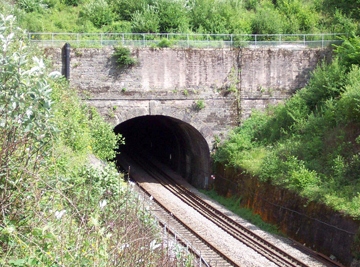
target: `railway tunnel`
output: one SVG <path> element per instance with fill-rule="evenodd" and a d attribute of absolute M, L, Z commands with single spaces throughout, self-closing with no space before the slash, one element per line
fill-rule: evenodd
<path fill-rule="evenodd" d="M 199 131 L 191 125 L 181 120 L 166 116 L 158 115 L 147 115 L 130 119 L 121 123 L 114 128 L 115 134 L 121 134 L 125 139 L 125 145 L 120 146 L 120 152 L 119 159 L 122 155 L 130 154 L 134 156 L 140 156 L 149 158 L 153 158 L 169 167 L 180 175 L 191 184 L 198 188 L 206 188 L 209 180 L 210 166 L 210 152 L 209 147 L 205 139 Z"/>

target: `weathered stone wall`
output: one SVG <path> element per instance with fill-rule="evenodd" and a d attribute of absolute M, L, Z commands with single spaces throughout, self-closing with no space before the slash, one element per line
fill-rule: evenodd
<path fill-rule="evenodd" d="M 238 62 L 241 97 L 241 119 L 249 117 L 252 109 L 262 110 L 270 104 L 276 104 L 287 98 L 299 88 L 303 88 L 307 83 L 311 73 L 321 60 L 330 60 L 331 56 L 331 52 L 329 49 L 325 50 L 321 49 L 280 49 L 273 48 L 269 49 L 242 49 L 239 54 L 238 58 Z"/>
<path fill-rule="evenodd" d="M 115 125 L 133 117 L 145 115 L 165 115 L 180 119 L 192 125 L 201 132 L 211 148 L 215 135 L 221 138 L 231 128 L 238 125 L 239 121 L 249 116 L 252 109 L 263 109 L 269 104 L 275 104 L 290 96 L 295 90 L 304 86 L 308 79 L 309 74 L 315 67 L 318 62 L 329 54 L 329 50 L 309 49 L 305 50 L 263 49 L 159 49 L 144 48 L 133 49 L 132 53 L 139 63 L 129 68 L 118 68 L 113 57 L 113 48 L 106 47 L 99 49 L 71 49 L 71 66 L 70 75 L 71 85 L 76 88 Z M 61 49 L 48 49 L 47 54 L 53 57 L 55 62 L 54 69 L 61 70 Z M 196 110 L 196 104 L 200 100 L 206 105 L 204 109 Z"/>
<path fill-rule="evenodd" d="M 310 202 L 306 199 L 299 197 L 296 193 L 283 188 L 266 183 L 261 182 L 256 178 L 245 174 L 239 170 L 228 168 L 218 164 L 215 173 L 216 176 L 215 185 L 216 190 L 222 195 L 227 196 L 236 196 L 241 198 L 240 206 L 250 208 L 255 214 L 259 214 L 264 221 L 277 225 L 281 231 L 291 238 L 302 244 L 305 244 L 312 249 L 317 251 L 327 256 L 333 255 L 338 260 L 346 266 L 350 266 L 356 248 L 354 244 L 354 238 L 360 226 L 360 221 L 355 220 L 322 204 L 314 202 Z"/>

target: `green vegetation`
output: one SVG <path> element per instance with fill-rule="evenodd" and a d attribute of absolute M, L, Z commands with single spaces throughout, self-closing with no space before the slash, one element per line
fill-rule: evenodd
<path fill-rule="evenodd" d="M 351 33 L 359 30 L 357 21 L 360 17 L 358 6 L 358 1 L 334 0 L 227 0 L 223 1 L 217 0 L 18 0 L 12 5 L 13 1 L 7 0 L 0 2 L 0 11 L 9 10 L 18 17 L 20 26 L 31 32 L 122 32 L 145 33 L 216 33 L 220 34 L 229 33 L 237 34 L 242 33 L 246 34 L 313 33 L 328 32 Z"/>
<path fill-rule="evenodd" d="M 253 213 L 251 209 L 243 208 L 240 207 L 241 198 L 231 197 L 233 198 L 227 198 L 223 196 L 218 195 L 215 190 L 205 191 L 207 190 L 201 190 L 202 193 L 210 197 L 228 209 L 242 218 L 248 221 L 257 226 L 261 229 L 270 233 L 279 234 L 281 234 L 276 227 L 276 226 L 266 223 L 262 220 L 260 215 L 257 215 Z"/>
<path fill-rule="evenodd" d="M 36 55 L 41 53 L 26 43 L 22 31 L 14 26 L 15 20 L 13 16 L 0 15 L 0 144 L 0 266 L 53 266 L 138 266 L 140 262 L 145 266 L 184 266 L 188 263 L 180 250 L 172 261 L 162 250 L 161 239 L 157 229 L 157 224 L 131 188 L 126 186 L 113 164 L 103 162 L 114 158 L 116 148 L 124 142 L 121 136 L 113 133 L 112 126 L 103 121 L 97 111 L 83 104 L 65 79 L 57 73 L 47 73 L 45 61 Z M 33 1 L 22 1 L 23 5 L 38 3 Z"/>
<path fill-rule="evenodd" d="M 162 38 L 157 45 L 157 47 L 164 48 L 173 46 L 172 45 L 172 44 L 171 40 L 165 39 L 167 38 Z"/>
<path fill-rule="evenodd" d="M 194 109 L 197 111 L 199 111 L 205 108 L 205 104 L 204 100 L 200 99 L 201 100 L 196 100 L 194 104 Z"/>
<path fill-rule="evenodd" d="M 136 60 L 136 59 L 132 57 L 130 49 L 126 47 L 119 46 L 114 48 L 114 50 L 115 50 L 113 55 L 115 58 L 116 62 L 119 67 L 129 67 L 135 65 L 137 61 Z"/>
<path fill-rule="evenodd" d="M 335 48 L 337 55 L 331 64 L 323 63 L 315 70 L 306 88 L 300 90 L 284 104 L 268 108 L 264 113 L 256 112 L 232 133 L 231 138 L 219 147 L 214 157 L 215 161 L 239 168 L 265 181 L 294 190 L 308 199 L 322 202 L 356 218 L 360 218 L 360 53 L 359 0 L 115 0 L 2 0 L 0 4 L 0 13 L 16 15 L 17 21 L 11 16 L 0 17 L 0 142 L 0 266 L 137 266 L 141 261 L 144 266 L 174 266 L 159 250 L 159 238 L 149 213 L 138 205 L 138 200 L 124 184 L 112 164 L 97 168 L 90 167 L 89 154 L 105 161 L 115 157 L 114 148 L 123 142 L 122 138 L 113 134 L 111 126 L 104 122 L 95 110 L 83 104 L 65 80 L 46 72 L 46 63 L 36 55 L 36 49 L 23 42 L 27 39 L 15 25 L 32 32 L 109 33 L 133 33 L 272 34 L 319 33 L 328 32 L 349 34 L 342 45 Z M 117 47 L 114 54 L 120 66 L 130 66 L 136 63 L 127 48 Z M 172 41 L 160 38 L 157 47 L 171 47 Z M 195 111 L 206 107 L 202 99 L 194 102 Z M 229 91 L 236 92 L 236 76 L 234 72 Z M 203 45 L 204 37 L 192 35 L 193 39 Z M 240 39 L 233 41 L 240 45 L 247 40 Z M 234 207 L 238 207 L 238 200 L 233 200 Z M 219 141 L 216 137 L 214 146 L 218 147 Z M 115 110 L 110 110 L 109 115 L 113 116 Z M 190 92 L 184 91 L 186 97 Z"/>
<path fill-rule="evenodd" d="M 277 106 L 269 107 L 265 113 L 256 112 L 238 128 L 233 131 L 232 137 L 220 147 L 215 156 L 215 161 L 240 168 L 264 181 L 269 181 L 274 184 L 286 187 L 297 192 L 308 199 L 323 202 L 337 210 L 342 211 L 356 218 L 360 218 L 360 90 L 360 63 L 359 59 L 360 49 L 360 37 L 347 38 L 341 46 L 335 48 L 337 55 L 330 64 L 322 63 L 314 72 L 307 86 L 299 91 L 283 104 Z"/>

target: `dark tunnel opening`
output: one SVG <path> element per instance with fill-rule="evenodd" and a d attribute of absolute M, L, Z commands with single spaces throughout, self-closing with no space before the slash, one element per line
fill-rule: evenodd
<path fill-rule="evenodd" d="M 120 158 L 122 153 L 128 154 L 128 153 L 141 155 L 146 154 L 165 164 L 178 173 L 185 179 L 194 186 L 200 188 L 206 188 L 208 184 L 208 180 L 210 169 L 210 154 L 208 145 L 206 141 L 199 131 L 189 124 L 177 119 L 165 116 L 152 116 L 148 115 L 134 118 L 126 121 L 116 126 L 114 130 L 116 134 L 121 134 L 125 139 L 125 145 L 120 146 Z"/>

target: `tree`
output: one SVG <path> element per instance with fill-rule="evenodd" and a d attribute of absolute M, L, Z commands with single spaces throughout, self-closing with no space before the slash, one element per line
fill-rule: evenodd
<path fill-rule="evenodd" d="M 360 0 L 350 0 L 352 1 L 346 0 L 324 0 L 323 5 L 324 9 L 328 11 L 329 12 L 334 13 L 337 9 L 342 11 L 343 13 L 352 17 L 356 19 L 360 19 Z"/>
<path fill-rule="evenodd" d="M 156 2 L 159 15 L 159 20 L 160 18 L 159 24 L 160 32 L 187 32 L 189 28 L 189 24 L 188 11 L 186 7 L 186 2 L 182 0 L 179 1 L 175 0 L 160 0 Z"/>
<path fill-rule="evenodd" d="M 105 0 L 92 0 L 85 5 L 83 10 L 80 14 L 80 18 L 81 17 L 90 21 L 94 24 L 93 25 L 99 28 L 105 25 L 110 25 L 114 20 L 115 15 L 114 14 L 111 7 L 108 4 Z"/>

